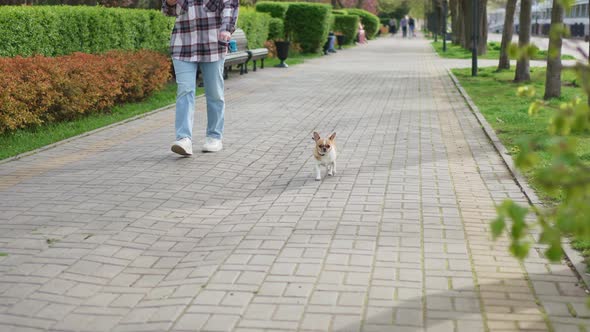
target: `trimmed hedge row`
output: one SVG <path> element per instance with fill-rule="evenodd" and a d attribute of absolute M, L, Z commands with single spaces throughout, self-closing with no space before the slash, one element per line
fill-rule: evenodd
<path fill-rule="evenodd" d="M 282 39 L 285 37 L 284 28 L 284 22 L 283 20 L 279 18 L 271 17 L 269 24 L 269 30 L 268 39 L 271 40 L 277 40 Z"/>
<path fill-rule="evenodd" d="M 168 48 L 171 32 L 175 19 L 164 16 L 160 12 L 153 10 L 74 6 L 0 6 L 0 56 L 31 56 L 35 55 L 54 56 L 66 55 L 75 52 L 81 52 L 94 54 L 116 49 L 129 50 L 148 49 L 166 52 Z"/>
<path fill-rule="evenodd" d="M 364 27 L 366 35 L 368 39 L 374 39 L 378 32 L 381 25 L 378 17 L 367 11 L 361 9 L 351 8 L 347 8 L 346 11 L 349 15 L 355 15 L 359 16 Z"/>
<path fill-rule="evenodd" d="M 245 8 L 240 8 L 239 17 L 237 24 L 245 33 L 248 41 L 248 45 L 249 49 L 262 48 L 269 36 L 269 26 L 271 18 L 269 14 L 257 12 L 256 9 L 244 7 Z"/>
<path fill-rule="evenodd" d="M 301 48 L 304 53 L 318 53 L 328 37 L 330 25 L 331 15 L 331 6 L 326 4 L 306 3 L 291 3 L 288 8 L 285 21 L 285 30 L 288 35 L 292 35 L 295 42 L 300 44 Z"/>
<path fill-rule="evenodd" d="M 332 30 L 336 33 L 342 33 L 345 37 L 345 44 L 351 44 L 354 42 L 358 32 L 359 22 L 359 16 L 355 15 L 340 15 L 336 14 L 338 15 L 334 15 L 334 24 Z"/>
<path fill-rule="evenodd" d="M 256 11 L 265 13 L 269 13 L 273 18 L 278 18 L 283 20 L 285 19 L 287 10 L 290 4 L 286 2 L 258 2 L 255 7 Z"/>
<path fill-rule="evenodd" d="M 256 11 L 268 13 L 274 18 L 283 20 L 283 28 L 284 34 L 282 34 L 280 25 L 277 20 L 273 20 L 270 37 L 274 39 L 280 39 L 287 38 L 300 45 L 302 52 L 307 53 L 315 53 L 319 52 L 328 36 L 329 29 L 332 24 L 331 6 L 326 4 L 299 2 L 258 2 L 256 5 Z"/>
<path fill-rule="evenodd" d="M 381 25 L 378 17 L 365 10 L 352 8 L 333 10 L 330 5 L 325 4 L 302 2 L 287 2 L 265 1 L 256 3 L 256 11 L 268 13 L 274 18 L 284 19 L 284 29 L 286 37 L 299 44 L 303 52 L 310 53 L 318 52 L 325 41 L 330 30 L 344 34 L 346 38 L 346 43 L 349 44 L 356 40 L 359 19 L 364 26 L 367 38 L 372 39 L 376 36 Z M 274 39 L 282 39 L 277 21 L 273 21 L 269 38 Z"/>
<path fill-rule="evenodd" d="M 143 50 L 136 52 L 112 51 L 99 55 L 79 53 L 54 58 L 41 56 L 28 57 L 0 58 L 0 129 L 0 133 L 51 122 L 73 119 L 83 114 L 107 110 L 118 103 L 140 100 L 155 90 L 161 89 L 170 77 L 170 61 L 166 55 L 154 51 Z"/>

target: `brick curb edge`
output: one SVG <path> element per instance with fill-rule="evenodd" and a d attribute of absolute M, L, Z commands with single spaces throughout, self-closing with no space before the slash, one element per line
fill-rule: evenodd
<path fill-rule="evenodd" d="M 48 150 L 57 146 L 70 142 L 93 134 L 99 132 L 133 121 L 143 118 L 162 111 L 166 110 L 175 106 L 175 104 L 171 104 L 142 114 L 140 114 L 132 117 L 118 122 L 83 133 L 42 147 L 37 149 L 25 152 L 15 156 L 0 160 L 0 165 L 13 161 Z M 196 96 L 196 98 L 203 97 L 202 96 Z"/>
<path fill-rule="evenodd" d="M 516 184 L 521 190 L 531 205 L 541 206 L 542 203 L 532 188 L 529 186 L 527 181 L 517 169 L 505 146 L 503 145 L 493 129 L 481 113 L 478 108 L 464 89 L 456 77 L 452 72 L 451 69 L 447 69 L 448 74 L 453 82 L 455 86 L 464 99 L 486 135 L 509 170 Z M 578 251 L 572 249 L 569 240 L 564 240 L 563 247 L 568 265 L 574 270 L 578 277 L 584 284 L 587 291 L 590 285 L 590 276 L 586 272 L 586 265 L 583 258 Z"/>

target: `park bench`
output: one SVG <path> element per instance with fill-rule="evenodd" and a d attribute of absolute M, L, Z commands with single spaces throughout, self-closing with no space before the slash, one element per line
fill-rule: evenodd
<path fill-rule="evenodd" d="M 248 49 L 246 36 L 243 30 L 238 28 L 232 35 L 232 40 L 235 40 L 237 50 L 233 52 L 228 53 L 225 58 L 223 77 L 227 80 L 229 71 L 231 71 L 233 66 L 238 66 L 241 75 L 248 73 L 247 64 L 251 59 L 253 62 L 253 70 L 256 71 L 256 61 L 261 60 L 261 68 L 264 68 L 264 60 L 268 54 L 268 48 L 261 48 L 250 50 Z M 200 69 L 198 69 L 197 78 L 200 76 Z M 202 82 L 200 82 L 199 87 L 203 86 Z"/>
<path fill-rule="evenodd" d="M 253 71 L 257 71 L 257 60 L 260 60 L 260 68 L 263 69 L 264 67 L 264 60 L 267 56 L 269 52 L 267 48 L 260 48 L 251 50 L 247 51 L 249 52 L 251 56 L 251 60 L 253 61 Z"/>
<path fill-rule="evenodd" d="M 236 41 L 237 51 L 233 52 L 227 54 L 225 62 L 226 69 L 231 70 L 232 65 L 238 65 L 240 69 L 240 74 L 248 73 L 247 65 L 249 61 L 253 61 L 253 70 L 256 71 L 257 67 L 257 61 L 260 60 L 261 64 L 261 68 L 264 68 L 264 60 L 268 54 L 268 48 L 248 49 L 248 45 L 247 38 L 243 30 L 238 28 L 232 35 L 232 39 Z M 227 79 L 227 70 L 224 75 Z M 244 55 L 246 55 L 245 61 L 244 59 Z"/>

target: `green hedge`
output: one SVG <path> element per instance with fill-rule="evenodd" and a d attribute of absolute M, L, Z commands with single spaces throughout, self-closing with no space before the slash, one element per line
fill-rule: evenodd
<path fill-rule="evenodd" d="M 290 4 L 286 2 L 258 2 L 256 5 L 256 11 L 261 12 L 268 13 L 274 18 L 278 18 L 283 20 L 285 19 L 287 10 Z"/>
<path fill-rule="evenodd" d="M 269 25 L 269 30 L 268 39 L 271 40 L 277 40 L 282 39 L 285 37 L 284 30 L 284 21 L 281 19 L 272 17 L 270 20 Z"/>
<path fill-rule="evenodd" d="M 251 49 L 260 48 L 264 47 L 264 45 L 269 36 L 269 26 L 271 18 L 269 14 L 256 11 L 254 8 L 242 7 L 244 8 L 240 8 L 239 17 L 237 24 L 238 27 L 244 30 L 248 41 L 248 47 Z"/>
<path fill-rule="evenodd" d="M 56 56 L 70 54 L 74 52 L 99 53 L 115 49 L 129 50 L 148 49 L 167 52 L 174 19 L 165 16 L 158 11 L 150 10 L 73 6 L 0 6 L 0 56 L 30 56 L 38 54 L 46 56 Z"/>
<path fill-rule="evenodd" d="M 334 24 L 332 30 L 336 33 L 342 33 L 346 37 L 345 44 L 352 44 L 355 39 L 358 32 L 359 20 L 359 16 L 355 15 L 334 15 Z"/>
<path fill-rule="evenodd" d="M 331 12 L 335 15 L 348 15 L 348 12 L 344 9 L 335 9 Z"/>
<path fill-rule="evenodd" d="M 330 26 L 331 14 L 331 5 L 311 3 L 291 3 L 288 8 L 285 21 L 285 30 L 289 36 L 293 36 L 294 42 L 299 43 L 304 53 L 318 53 L 325 42 L 326 42 Z"/>
<path fill-rule="evenodd" d="M 367 38 L 370 39 L 374 39 L 379 31 L 380 25 L 380 21 L 378 17 L 367 11 L 361 9 L 351 8 L 347 8 L 348 15 L 358 15 L 361 19 L 361 23 L 363 24 Z"/>

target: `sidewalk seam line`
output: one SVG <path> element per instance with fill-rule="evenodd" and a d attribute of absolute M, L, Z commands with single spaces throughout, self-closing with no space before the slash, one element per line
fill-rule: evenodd
<path fill-rule="evenodd" d="M 490 330 L 489 323 L 484 300 L 482 293 L 479 277 L 476 267 L 475 260 L 472 253 L 472 245 L 467 228 L 464 215 L 461 208 L 461 202 L 456 189 L 456 179 L 453 171 L 451 167 L 451 163 L 447 158 L 447 163 L 449 166 L 449 177 L 453 187 L 454 195 L 454 199 L 458 210 L 467 251 L 469 260 L 471 273 L 474 284 L 474 291 L 477 296 L 477 300 L 480 307 L 480 314 L 481 314 L 483 330 L 489 332 Z M 445 151 L 445 156 L 449 155 L 447 146 L 445 142 L 445 133 L 441 130 L 440 134 Z M 454 109 L 450 110 L 454 116 L 459 120 Z M 440 123 L 440 114 L 438 111 L 437 116 Z M 458 321 L 457 323 L 457 331 L 458 329 Z M 468 143 L 465 144 L 469 147 Z M 451 132 L 451 138 L 453 135 Z"/>
<path fill-rule="evenodd" d="M 30 151 L 24 152 L 15 156 L 0 160 L 0 165 L 21 159 L 56 147 L 94 134 L 100 132 L 149 116 L 169 109 L 175 106 L 175 104 L 169 104 L 169 105 L 144 113 L 136 115 L 132 117 L 101 127 L 61 140 L 39 148 Z M 202 95 L 198 96 L 195 98 L 202 98 Z"/>

